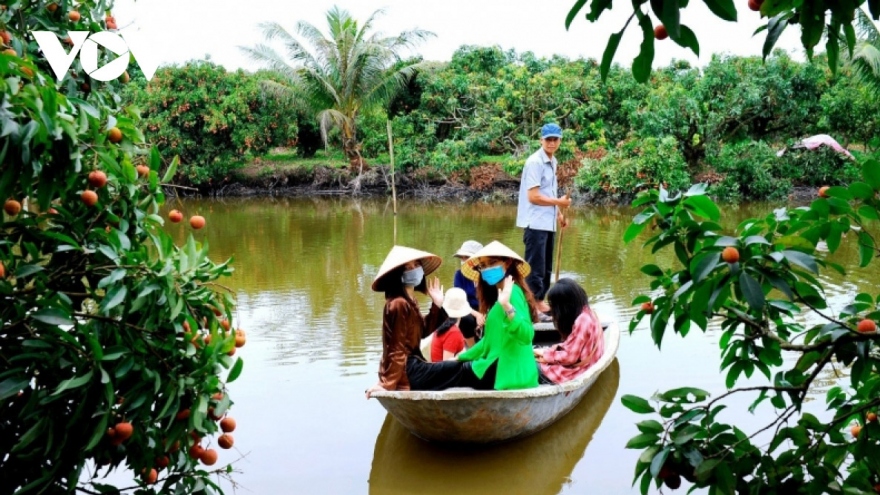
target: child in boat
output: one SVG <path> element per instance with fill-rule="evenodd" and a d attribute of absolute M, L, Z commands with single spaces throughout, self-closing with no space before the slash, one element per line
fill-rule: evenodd
<path fill-rule="evenodd" d="M 582 374 L 600 358 L 604 351 L 604 336 L 600 321 L 589 305 L 588 297 L 584 289 L 572 279 L 563 278 L 556 282 L 547 293 L 547 297 L 554 323 L 562 338 L 563 343 L 547 348 L 534 349 L 534 353 L 542 374 L 557 384 L 571 380 Z"/>
<path fill-rule="evenodd" d="M 437 276 L 426 284 L 426 277 L 440 266 L 442 259 L 430 253 L 402 246 L 394 246 L 383 263 L 372 284 L 372 290 L 385 293 L 386 302 L 383 313 L 383 351 L 380 366 L 378 383 L 364 392 L 368 400 L 373 392 L 385 390 L 440 390 L 458 385 L 462 376 L 462 364 L 455 361 L 427 363 L 420 349 L 420 340 L 435 330 L 440 322 L 446 320 L 446 314 L 442 308 L 444 295 Z M 416 291 L 429 295 L 433 303 L 428 314 L 424 317 L 415 298 Z"/>
<path fill-rule="evenodd" d="M 451 288 L 446 293 L 444 298 L 443 307 L 449 317 L 434 333 L 431 345 L 431 362 L 437 362 L 448 360 L 455 360 L 457 355 L 465 349 L 465 340 L 460 329 L 460 322 L 463 317 L 470 314 L 470 308 L 468 304 L 466 292 L 459 288 Z"/>
<path fill-rule="evenodd" d="M 486 314 L 484 337 L 476 345 L 458 356 L 458 360 L 472 362 L 465 369 L 465 380 L 462 384 L 473 388 L 502 390 L 538 387 L 538 371 L 532 351 L 534 332 L 533 322 L 537 320 L 537 312 L 534 297 L 523 279 L 530 271 L 530 267 L 522 258 L 509 248 L 497 241 L 493 241 L 478 252 L 463 265 L 462 272 L 467 278 L 478 282 L 477 293 L 480 304 L 480 312 Z"/>
<path fill-rule="evenodd" d="M 476 282 L 464 276 L 460 268 L 454 275 L 453 286 L 461 289 L 467 294 L 467 300 L 471 310 L 467 315 L 462 316 L 459 327 L 463 335 L 468 348 L 473 347 L 478 339 L 478 330 L 481 331 L 485 323 L 485 317 L 479 310 L 479 304 L 476 293 Z M 464 263 L 484 246 L 475 240 L 466 240 L 454 255 L 454 256 Z"/>

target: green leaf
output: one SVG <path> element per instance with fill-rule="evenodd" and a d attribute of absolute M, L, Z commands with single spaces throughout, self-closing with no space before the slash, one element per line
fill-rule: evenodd
<path fill-rule="evenodd" d="M 29 276 L 44 270 L 42 266 L 31 264 L 27 264 L 18 266 L 15 271 L 15 276 L 22 279 Z"/>
<path fill-rule="evenodd" d="M 570 10 L 566 17 L 565 22 L 565 27 L 568 31 L 573 20 L 577 15 L 583 7 L 586 4 L 587 0 L 577 0 L 574 6 Z"/>
<path fill-rule="evenodd" d="M 726 21 L 735 22 L 737 21 L 737 11 L 735 6 L 733 0 L 704 0 L 704 2 L 712 12 L 718 17 Z"/>
<path fill-rule="evenodd" d="M 830 68 L 833 76 L 837 75 L 839 60 L 839 53 L 840 43 L 839 38 L 840 22 L 832 15 L 832 20 L 828 28 L 826 44 L 826 52 L 828 59 L 828 65 Z"/>
<path fill-rule="evenodd" d="M 592 0 L 590 8 L 591 8 L 590 12 L 586 16 L 589 21 L 594 22 L 598 19 L 604 10 L 611 8 L 612 0 Z"/>
<path fill-rule="evenodd" d="M 681 430 L 672 433 L 672 438 L 674 443 L 679 446 L 684 445 L 695 437 L 703 431 L 699 426 L 690 424 Z"/>
<path fill-rule="evenodd" d="M 691 277 L 695 283 L 699 283 L 704 279 L 717 267 L 721 260 L 717 253 L 718 252 L 705 252 L 693 258 L 690 264 Z"/>
<path fill-rule="evenodd" d="M 699 56 L 700 48 L 698 39 L 693 31 L 682 23 L 679 27 L 680 31 L 678 37 L 672 36 L 670 31 L 670 38 L 682 47 L 691 49 L 698 58 Z"/>
<path fill-rule="evenodd" d="M 243 366 L 243 362 L 242 358 L 238 358 L 229 373 L 227 379 L 227 383 L 230 383 L 236 380 L 240 375 L 242 371 Z"/>
<path fill-rule="evenodd" d="M 837 186 L 831 186 L 825 193 L 830 197 L 835 198 L 839 198 L 846 201 L 849 201 L 853 199 L 853 195 L 847 187 Z"/>
<path fill-rule="evenodd" d="M 169 183 L 174 177 L 177 171 L 179 163 L 179 156 L 175 156 L 172 161 L 162 178 L 162 183 Z M 158 170 L 158 168 L 155 169 Z"/>
<path fill-rule="evenodd" d="M 77 377 L 73 377 L 60 383 L 58 387 L 51 395 L 57 395 L 65 390 L 79 387 L 84 385 L 90 381 L 94 373 L 94 371 L 90 369 L 87 373 L 81 376 Z"/>
<path fill-rule="evenodd" d="M 682 387 L 669 390 L 659 395 L 659 399 L 667 402 L 688 403 L 693 403 L 705 400 L 710 394 L 706 391 L 698 388 L 690 387 Z M 689 398 L 693 395 L 693 399 Z"/>
<path fill-rule="evenodd" d="M 642 421 L 636 424 L 637 427 L 642 433 L 657 434 L 663 433 L 664 429 L 661 423 L 655 420 L 651 419 Z"/>
<path fill-rule="evenodd" d="M 636 81 L 643 83 L 647 82 L 650 76 L 651 68 L 654 58 L 654 32 L 650 18 L 639 10 L 636 10 L 636 15 L 639 20 L 639 25 L 642 30 L 643 39 L 641 44 L 639 53 L 633 61 L 632 68 L 632 72 Z M 661 198 L 663 193 L 661 192 Z"/>
<path fill-rule="evenodd" d="M 880 219 L 877 209 L 871 206 L 863 205 L 858 209 L 858 213 L 861 217 L 872 220 L 876 220 Z"/>
<path fill-rule="evenodd" d="M 873 258 L 875 252 L 873 239 L 870 235 L 863 231 L 859 231 L 858 237 L 859 241 L 860 267 L 864 267 L 868 265 Z"/>
<path fill-rule="evenodd" d="M 696 467 L 694 475 L 700 480 L 704 480 L 708 479 L 712 472 L 715 468 L 721 461 L 720 459 L 715 458 L 711 459 L 705 460 L 700 465 Z"/>
<path fill-rule="evenodd" d="M 27 387 L 30 382 L 30 379 L 24 376 L 12 376 L 0 382 L 0 400 L 4 400 L 16 394 L 20 391 Z"/>
<path fill-rule="evenodd" d="M 720 211 L 716 204 L 707 196 L 692 196 L 686 198 L 683 203 L 686 207 L 690 207 L 692 209 L 699 215 L 705 218 L 707 218 L 713 221 L 718 221 L 720 218 Z"/>
<path fill-rule="evenodd" d="M 653 11 L 665 27 L 670 37 L 674 39 L 680 34 L 680 8 L 677 0 L 650 0 L 650 4 Z"/>
<path fill-rule="evenodd" d="M 656 265 L 652 264 L 648 264 L 643 266 L 640 270 L 643 273 L 649 276 L 656 277 L 662 276 L 663 274 L 662 270 Z"/>
<path fill-rule="evenodd" d="M 665 463 L 669 453 L 671 449 L 671 446 L 666 446 L 658 453 L 654 456 L 651 462 L 650 469 L 651 476 L 656 478 Z"/>
<path fill-rule="evenodd" d="M 880 161 L 872 159 L 863 163 L 862 170 L 863 176 L 867 184 L 875 191 L 880 190 Z"/>
<path fill-rule="evenodd" d="M 623 239 L 624 243 L 629 243 L 634 239 L 644 230 L 648 223 L 636 224 L 638 223 L 631 223 L 624 233 Z"/>
<path fill-rule="evenodd" d="M 813 49 L 820 41 L 825 27 L 824 22 L 825 15 L 824 10 L 824 6 L 819 6 L 812 2 L 804 2 L 799 10 L 799 16 L 798 20 L 801 28 L 801 41 L 804 48 L 806 49 L 808 58 L 812 58 Z"/>
<path fill-rule="evenodd" d="M 112 309 L 121 303 L 127 295 L 127 288 L 123 285 L 117 285 L 109 289 L 103 301 L 102 307 L 103 305 L 102 311 L 106 314 Z"/>
<path fill-rule="evenodd" d="M 654 408 L 650 404 L 647 400 L 637 396 L 631 395 L 625 395 L 621 397 L 621 403 L 630 410 L 638 414 L 646 414 L 655 412 Z"/>
<path fill-rule="evenodd" d="M 787 26 L 788 22 L 787 16 L 783 13 L 772 18 L 768 21 L 767 36 L 764 43 L 762 53 L 765 60 L 769 56 L 780 36 Z"/>
<path fill-rule="evenodd" d="M 798 251 L 788 250 L 783 250 L 781 253 L 789 262 L 812 272 L 818 274 L 818 266 L 814 257 L 810 255 Z"/>
<path fill-rule="evenodd" d="M 22 436 L 17 444 L 12 448 L 11 453 L 14 453 L 23 450 L 37 439 L 43 431 L 49 418 L 45 416 L 38 421 Z"/>
<path fill-rule="evenodd" d="M 750 275 L 744 271 L 740 272 L 740 287 L 747 302 L 753 310 L 760 311 L 764 307 L 765 301 L 765 297 L 760 283 Z"/>
<path fill-rule="evenodd" d="M 630 449 L 641 449 L 657 444 L 659 441 L 659 437 L 655 434 L 640 434 L 635 437 L 631 438 L 626 444 L 625 448 Z"/>
<path fill-rule="evenodd" d="M 604 51 L 600 67 L 600 75 L 603 82 L 607 81 L 607 76 L 609 72 L 614 56 L 622 38 L 624 30 L 610 35 L 605 51 Z"/>
<path fill-rule="evenodd" d="M 864 182 L 854 182 L 849 185 L 848 188 L 853 197 L 857 199 L 865 200 L 870 198 L 874 196 L 874 191 L 871 186 Z"/>
<path fill-rule="evenodd" d="M 73 325 L 74 321 L 70 317 L 68 313 L 56 308 L 43 308 L 31 314 L 31 318 L 50 325 Z"/>

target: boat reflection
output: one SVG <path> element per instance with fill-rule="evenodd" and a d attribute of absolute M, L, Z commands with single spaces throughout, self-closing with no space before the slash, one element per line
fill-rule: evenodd
<path fill-rule="evenodd" d="M 619 364 L 616 358 L 599 377 L 582 401 L 567 415 L 545 430 L 524 439 L 492 446 L 468 446 L 454 447 L 432 444 L 416 438 L 391 416 L 387 415 L 376 442 L 369 483 L 369 493 L 374 495 L 407 494 L 484 494 L 491 493 L 520 494 L 557 494 L 568 481 L 575 466 L 582 457 L 594 433 L 601 423 L 617 392 L 619 381 Z"/>

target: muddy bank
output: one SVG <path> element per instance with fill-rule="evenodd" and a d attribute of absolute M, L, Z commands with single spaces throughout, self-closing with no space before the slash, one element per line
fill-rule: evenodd
<path fill-rule="evenodd" d="M 278 169 L 268 173 L 255 174 L 244 171 L 232 175 L 220 184 L 206 184 L 198 189 L 198 195 L 220 197 L 257 196 L 291 197 L 296 196 L 335 196 L 390 197 L 392 192 L 390 169 L 386 166 L 374 166 L 366 168 L 361 175 L 356 168 L 338 168 L 317 166 L 310 169 L 298 168 Z M 452 201 L 517 202 L 519 190 L 519 178 L 508 175 L 498 164 L 485 164 L 470 170 L 467 174 L 455 173 L 447 175 L 437 171 L 422 169 L 406 173 L 398 172 L 395 176 L 395 185 L 398 198 L 427 200 Z M 576 171 L 560 166 L 560 189 L 569 192 L 575 205 L 630 205 L 636 193 L 623 194 L 600 191 L 596 193 L 575 190 L 572 179 Z M 816 198 L 816 189 L 811 187 L 794 187 L 789 194 L 789 201 L 795 204 L 804 204 Z"/>
<path fill-rule="evenodd" d="M 279 169 L 258 174 L 242 171 L 232 175 L 221 184 L 206 184 L 198 189 L 198 194 L 205 196 L 229 197 L 240 196 L 339 196 L 390 197 L 392 192 L 390 170 L 389 166 L 372 166 L 364 170 L 362 174 L 355 168 L 337 168 L 317 166 L 311 169 L 297 168 Z M 437 200 L 502 202 L 517 202 L 519 190 L 519 178 L 509 175 L 497 164 L 485 164 L 463 173 L 448 174 L 420 168 L 414 172 L 396 173 L 394 180 L 398 198 Z M 576 171 L 560 165 L 560 188 L 571 194 L 575 204 L 629 204 L 635 195 L 611 194 L 602 191 L 598 194 L 575 191 L 572 185 L 572 179 Z"/>

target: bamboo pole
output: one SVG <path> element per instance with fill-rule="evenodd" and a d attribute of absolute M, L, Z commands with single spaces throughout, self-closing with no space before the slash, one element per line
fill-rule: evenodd
<path fill-rule="evenodd" d="M 394 223 L 394 234 L 393 232 L 394 245 L 396 245 L 397 223 L 397 205 L 396 196 L 395 173 L 394 152 L 393 147 L 392 128 L 390 120 L 386 120 L 386 127 L 388 136 L 388 140 L 390 159 L 391 177 Z"/>
<path fill-rule="evenodd" d="M 556 267 L 554 283 L 558 282 L 560 274 L 561 253 L 562 249 L 562 244 L 563 236 L 565 229 L 564 225 L 566 220 L 565 209 L 561 209 L 562 219 L 562 225 L 560 225 L 559 236 L 557 240 L 556 253 Z"/>

